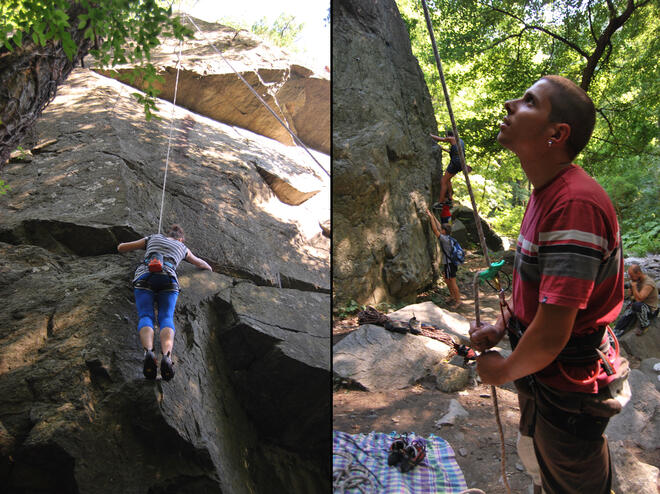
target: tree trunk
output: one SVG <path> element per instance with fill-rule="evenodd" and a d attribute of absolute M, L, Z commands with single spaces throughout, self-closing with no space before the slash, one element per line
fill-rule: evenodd
<path fill-rule="evenodd" d="M 56 94 L 57 88 L 69 75 L 74 66 L 86 55 L 91 47 L 91 42 L 83 37 L 83 30 L 70 32 L 79 49 L 71 62 L 66 56 L 59 42 L 49 41 L 44 47 L 35 45 L 30 36 L 23 35 L 23 47 L 8 51 L 4 46 L 0 50 L 0 165 L 5 163 L 13 150 L 17 147 L 32 128 L 36 120 Z M 69 12 L 71 18 L 75 19 L 78 13 Z"/>

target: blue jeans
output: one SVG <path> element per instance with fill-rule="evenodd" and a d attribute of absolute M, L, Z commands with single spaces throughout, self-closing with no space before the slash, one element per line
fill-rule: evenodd
<path fill-rule="evenodd" d="M 174 311 L 179 292 L 178 285 L 172 281 L 168 275 L 147 273 L 135 281 L 147 280 L 149 287 L 135 287 L 134 290 L 135 301 L 139 319 L 138 326 L 138 331 L 145 326 L 154 329 L 154 322 L 156 318 L 154 308 L 154 303 L 157 303 L 159 329 L 168 327 L 175 331 L 174 324 Z"/>

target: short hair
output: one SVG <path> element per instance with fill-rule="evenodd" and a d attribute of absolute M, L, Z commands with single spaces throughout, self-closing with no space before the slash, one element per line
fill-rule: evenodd
<path fill-rule="evenodd" d="M 169 227 L 169 228 L 166 235 L 175 239 L 183 241 L 185 240 L 185 236 L 183 228 L 179 225 L 178 224 L 174 224 Z"/>
<path fill-rule="evenodd" d="M 446 129 L 446 136 L 454 136 L 453 129 L 448 127 Z"/>
<path fill-rule="evenodd" d="M 643 271 L 640 265 L 636 263 L 631 263 L 628 269 L 634 273 L 643 273 Z"/>
<path fill-rule="evenodd" d="M 566 144 L 572 154 L 571 159 L 575 158 L 586 146 L 592 134 L 595 124 L 595 108 L 592 100 L 583 89 L 567 78 L 555 75 L 547 75 L 538 80 L 547 80 L 553 88 L 550 96 L 551 108 L 549 119 L 552 122 L 566 123 L 570 125 L 571 131 Z"/>
<path fill-rule="evenodd" d="M 450 235 L 452 231 L 452 228 L 450 224 L 446 223 L 441 225 L 441 229 L 444 229 L 446 233 L 446 235 Z"/>

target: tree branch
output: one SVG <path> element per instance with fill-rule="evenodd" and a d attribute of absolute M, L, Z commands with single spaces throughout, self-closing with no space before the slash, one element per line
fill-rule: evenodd
<path fill-rule="evenodd" d="M 482 4 L 484 5 L 492 10 L 513 18 L 522 24 L 527 29 L 537 30 L 546 34 L 551 37 L 560 41 L 571 48 L 583 57 L 589 59 L 589 54 L 577 45 L 566 38 L 558 34 L 553 32 L 542 26 L 539 26 L 526 23 L 522 18 L 512 13 L 489 4 Z"/>

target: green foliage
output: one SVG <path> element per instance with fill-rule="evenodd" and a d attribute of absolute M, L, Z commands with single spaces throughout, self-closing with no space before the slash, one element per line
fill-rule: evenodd
<path fill-rule="evenodd" d="M 0 195 L 2 195 L 6 193 L 10 188 L 4 181 L 0 179 Z"/>
<path fill-rule="evenodd" d="M 80 50 L 83 42 L 76 43 L 75 39 L 87 40 L 92 46 L 90 51 L 101 68 L 122 64 L 136 64 L 139 71 L 155 74 L 155 68 L 149 63 L 151 50 L 159 44 L 159 36 L 170 36 L 180 40 L 193 35 L 191 29 L 182 25 L 178 17 L 172 16 L 171 7 L 166 7 L 156 0 L 106 0 L 99 2 L 80 0 L 73 2 L 69 0 L 4 0 L 0 5 L 0 42 L 8 51 L 24 47 L 27 38 L 38 46 L 45 47 L 47 43 L 58 43 L 70 61 L 86 54 Z M 155 105 L 153 99 L 156 93 L 151 84 L 146 91 L 147 96 L 142 98 L 147 118 L 151 118 Z M 148 83 L 153 79 L 145 78 Z"/>
<path fill-rule="evenodd" d="M 344 319 L 351 315 L 355 314 L 360 311 L 366 308 L 364 305 L 359 305 L 355 300 L 351 299 L 349 303 L 345 306 L 335 308 L 334 311 L 336 315 L 339 319 Z"/>
<path fill-rule="evenodd" d="M 273 23 L 272 25 L 269 25 L 265 17 L 254 23 L 250 30 L 259 36 L 264 37 L 279 46 L 284 47 L 291 48 L 304 27 L 304 23 L 297 23 L 294 15 L 281 13 Z"/>
<path fill-rule="evenodd" d="M 596 39 L 605 31 L 612 15 L 620 15 L 628 3 L 624 0 L 596 0 L 587 3 L 568 0 L 545 1 L 499 0 L 428 0 L 436 42 L 460 135 L 466 143 L 466 159 L 473 168 L 470 178 L 480 213 L 498 232 L 515 238 L 529 194 L 529 186 L 516 157 L 497 143 L 498 124 L 505 114 L 503 105 L 506 100 L 520 96 L 539 77 L 551 73 L 567 77 L 579 84 L 588 82 L 588 92 L 597 107 L 597 122 L 591 141 L 575 161 L 602 183 L 626 176 L 630 168 L 637 168 L 641 175 L 629 178 L 628 184 L 644 184 L 644 198 L 625 193 L 617 205 L 626 248 L 660 253 L 660 246 L 653 236 L 659 193 L 657 173 L 660 117 L 660 65 L 656 62 L 660 47 L 660 4 L 656 2 L 638 2 L 633 13 L 611 37 L 590 78 L 585 79 L 586 58 L 596 51 Z M 449 117 L 420 0 L 395 0 L 410 35 L 413 54 L 417 57 L 431 95 L 439 128 L 449 125 Z M 462 175 L 454 178 L 454 197 L 464 204 L 471 204 Z M 612 195 L 621 194 L 630 187 L 610 188 Z"/>
<path fill-rule="evenodd" d="M 631 157 L 625 160 L 625 166 L 621 166 L 619 174 L 597 177 L 614 203 L 619 219 L 625 255 L 643 256 L 649 253 L 660 253 L 660 195 L 658 191 L 658 184 L 660 180 L 660 158 L 650 163 L 643 163 L 639 157 Z"/>

